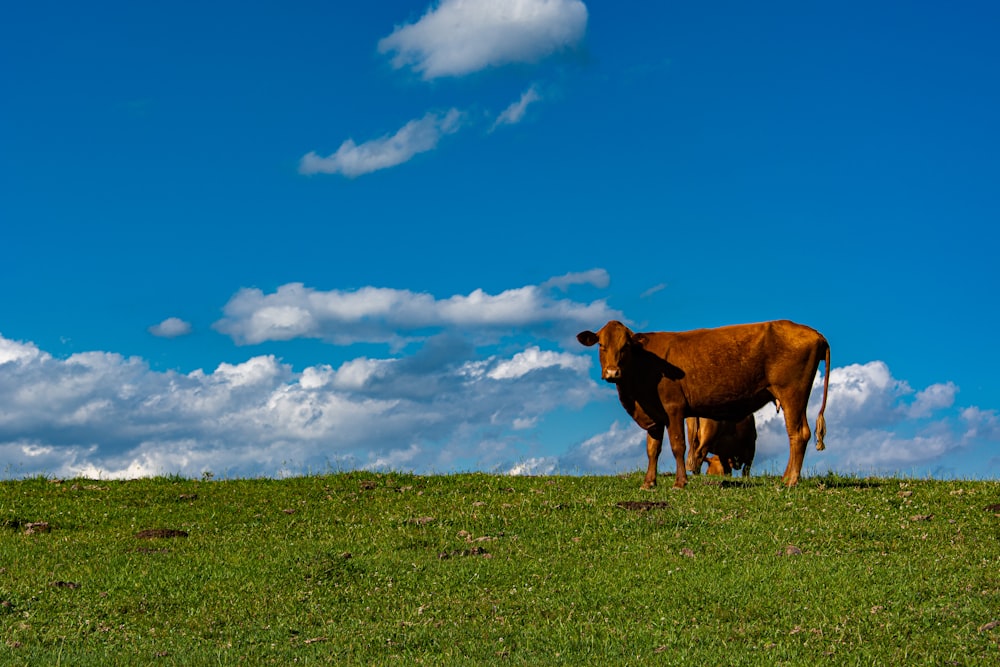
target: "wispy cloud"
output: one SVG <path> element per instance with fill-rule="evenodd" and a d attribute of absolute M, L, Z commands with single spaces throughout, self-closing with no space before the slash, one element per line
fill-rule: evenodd
<path fill-rule="evenodd" d="M 534 86 L 533 86 L 523 93 L 519 100 L 513 103 L 500 113 L 495 121 L 491 130 L 501 125 L 509 125 L 519 123 L 523 118 L 529 105 L 541 99 L 541 97 Z"/>
<path fill-rule="evenodd" d="M 366 287 L 351 291 L 335 290 L 322 291 L 296 283 L 283 285 L 270 295 L 252 288 L 241 289 L 224 307 L 224 317 L 213 326 L 242 345 L 299 338 L 316 338 L 343 345 L 359 342 L 389 343 L 398 347 L 414 339 L 418 332 L 448 329 L 469 331 L 481 334 L 515 329 L 535 334 L 570 335 L 582 328 L 592 327 L 609 319 L 622 317 L 621 313 L 608 307 L 604 300 L 583 303 L 554 297 L 549 288 L 576 282 L 606 283 L 606 273 L 599 270 L 583 274 L 571 274 L 536 285 L 530 285 L 493 294 L 478 289 L 466 295 L 455 295 L 440 299 L 430 294 L 390 288 Z"/>
<path fill-rule="evenodd" d="M 169 317 L 161 322 L 148 328 L 148 331 L 155 336 L 167 338 L 174 338 L 187 335 L 191 333 L 192 327 L 190 323 L 179 318 L 175 317 Z"/>
<path fill-rule="evenodd" d="M 443 136 L 454 133 L 460 129 L 463 113 L 453 108 L 443 114 L 429 113 L 419 119 L 410 121 L 392 135 L 387 135 L 358 145 L 351 139 L 346 139 L 334 154 L 323 157 L 313 151 L 300 158 L 299 173 L 310 175 L 319 173 L 340 174 L 351 178 L 408 162 L 416 155 L 434 149 Z"/>
<path fill-rule="evenodd" d="M 516 63 L 533 63 L 561 50 L 577 45 L 585 34 L 588 17 L 586 6 L 579 0 L 441 0 L 415 23 L 399 26 L 388 36 L 379 41 L 378 48 L 381 53 L 393 54 L 391 62 L 397 68 L 410 67 L 428 80 L 448 76 L 462 76 L 488 67 Z"/>
<path fill-rule="evenodd" d="M 649 297 L 665 289 L 667 284 L 661 283 L 648 288 L 639 297 L 644 299 Z"/>
<path fill-rule="evenodd" d="M 542 283 L 541 287 L 546 289 L 553 288 L 565 291 L 570 287 L 576 285 L 591 285 L 598 288 L 606 288 L 610 281 L 610 277 L 608 273 L 605 269 L 593 269 L 588 271 L 568 273 L 557 277 L 552 278 Z"/>

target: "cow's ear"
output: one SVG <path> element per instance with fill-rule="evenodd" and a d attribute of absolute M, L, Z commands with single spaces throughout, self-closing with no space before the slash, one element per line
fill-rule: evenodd
<path fill-rule="evenodd" d="M 592 346 L 598 342 L 598 335 L 591 331 L 587 330 L 580 332 L 577 336 L 577 340 L 583 345 L 588 347 Z"/>

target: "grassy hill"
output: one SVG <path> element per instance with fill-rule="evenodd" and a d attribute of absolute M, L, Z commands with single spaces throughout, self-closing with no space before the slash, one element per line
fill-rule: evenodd
<path fill-rule="evenodd" d="M 280 480 L 191 480 L 176 478 L 117 481 L 31 479 L 0 482 L 0 665 L 156 664 L 160 665 L 299 664 L 778 665 L 782 664 L 995 665 L 1000 661 L 1000 482 L 819 477 L 786 490 L 775 477 L 727 480 L 695 477 L 683 491 L 640 492 L 641 474 L 615 477 L 512 477 L 475 474 L 420 476 L 400 474 L 345 473 Z"/>

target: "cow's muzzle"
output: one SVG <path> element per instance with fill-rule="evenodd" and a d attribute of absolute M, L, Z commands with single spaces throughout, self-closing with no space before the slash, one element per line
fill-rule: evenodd
<path fill-rule="evenodd" d="M 604 370 L 603 375 L 604 380 L 611 383 L 615 383 L 619 381 L 621 377 L 621 373 L 620 369 L 616 368 L 609 368 Z"/>

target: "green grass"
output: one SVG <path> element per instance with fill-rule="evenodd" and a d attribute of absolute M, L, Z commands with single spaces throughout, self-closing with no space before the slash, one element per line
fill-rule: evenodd
<path fill-rule="evenodd" d="M 796 489 L 784 489 L 776 477 L 752 477 L 748 483 L 695 477 L 684 491 L 640 492 L 640 474 L 618 477 L 508 477 L 474 474 L 427 476 L 346 473 L 281 480 L 187 480 L 178 478 L 114 481 L 30 479 L 0 482 L 0 665 L 152 664 L 163 665 L 291 664 L 772 665 L 995 665 L 1000 657 L 1000 573 L 1000 516 L 987 506 L 1000 502 L 1000 483 L 993 481 L 930 481 L 828 477 L 806 478 Z M 142 539 L 135 535 L 146 529 L 181 529 L 187 537 Z M 51 530 L 26 534 L 27 525 L 47 521 Z M 618 506 L 630 502 L 667 504 L 638 510 Z"/>

